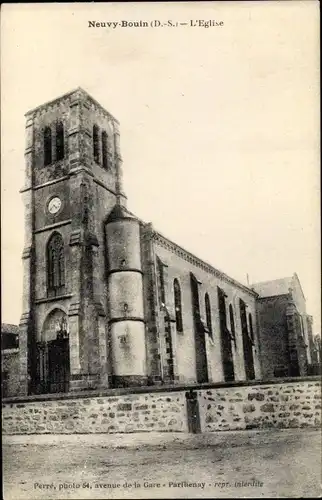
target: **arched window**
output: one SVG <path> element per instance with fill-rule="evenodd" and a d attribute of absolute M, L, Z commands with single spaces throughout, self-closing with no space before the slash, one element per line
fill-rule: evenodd
<path fill-rule="evenodd" d="M 51 164 L 52 162 L 52 136 L 51 129 L 48 125 L 44 130 L 44 165 L 46 166 Z"/>
<path fill-rule="evenodd" d="M 210 299 L 208 293 L 206 293 L 205 296 L 205 302 L 206 320 L 207 326 L 209 334 L 210 337 L 213 338 L 212 326 L 211 311 Z"/>
<path fill-rule="evenodd" d="M 54 233 L 48 242 L 47 247 L 47 292 L 48 296 L 55 296 L 60 295 L 64 293 L 65 285 L 65 280 L 64 243 L 62 238 L 59 233 Z"/>
<path fill-rule="evenodd" d="M 104 169 L 108 169 L 108 136 L 106 131 L 103 131 L 102 134 L 102 164 Z"/>
<path fill-rule="evenodd" d="M 230 304 L 229 307 L 230 326 L 231 334 L 236 348 L 236 336 L 235 327 L 234 314 L 232 304 Z"/>
<path fill-rule="evenodd" d="M 62 122 L 58 122 L 57 124 L 56 122 L 56 161 L 62 160 L 64 157 L 64 127 Z"/>
<path fill-rule="evenodd" d="M 93 128 L 93 153 L 94 161 L 97 163 L 99 163 L 99 127 L 96 125 L 94 125 Z"/>
<path fill-rule="evenodd" d="M 252 316 L 250 312 L 248 316 L 249 322 L 249 329 L 251 341 L 254 343 L 254 333 L 253 331 Z"/>
<path fill-rule="evenodd" d="M 175 310 L 176 324 L 176 328 L 178 332 L 182 332 L 183 330 L 182 312 L 181 293 L 180 285 L 177 279 L 175 279 L 174 282 L 174 294 Z"/>

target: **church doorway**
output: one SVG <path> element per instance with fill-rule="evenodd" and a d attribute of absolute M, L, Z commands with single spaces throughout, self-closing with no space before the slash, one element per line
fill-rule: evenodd
<path fill-rule="evenodd" d="M 224 379 L 226 381 L 235 381 L 232 347 L 232 340 L 231 335 L 228 329 L 227 324 L 226 304 L 225 300 L 226 296 L 223 290 L 218 287 L 218 300 L 219 312 L 220 324 L 221 346 L 222 361 L 223 365 Z"/>
<path fill-rule="evenodd" d="M 66 315 L 63 311 L 56 309 L 48 316 L 44 324 L 43 333 L 44 340 L 36 343 L 36 353 L 37 371 L 35 388 L 35 392 L 39 394 L 67 392 L 69 388 L 70 362 L 69 351 L 68 325 Z"/>
<path fill-rule="evenodd" d="M 196 369 L 196 373 L 197 383 L 204 383 L 208 382 L 208 368 L 206 346 L 205 332 L 204 327 L 201 321 L 200 315 L 200 311 L 198 282 L 194 275 L 191 272 L 190 277 L 191 287 L 192 301 L 193 321 L 194 325 L 195 341 Z"/>

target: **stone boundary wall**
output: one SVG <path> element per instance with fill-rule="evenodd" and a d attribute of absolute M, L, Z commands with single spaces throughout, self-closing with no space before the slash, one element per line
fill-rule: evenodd
<path fill-rule="evenodd" d="M 212 432 L 216 431 L 273 428 L 286 428 L 319 427 L 321 423 L 321 382 L 300 381 L 274 385 L 266 385 L 224 389 L 198 390 L 198 395 L 200 418 L 201 432 Z"/>
<path fill-rule="evenodd" d="M 92 392 L 44 395 L 4 399 L 2 406 L 2 425 L 4 434 L 21 434 L 120 433 L 162 431 L 199 433 L 231 430 L 260 429 L 271 427 L 282 428 L 319 427 L 321 423 L 321 381 L 319 377 L 302 378 L 270 381 L 265 383 L 254 381 L 248 384 L 244 382 L 215 384 L 205 384 L 201 386 L 165 386 L 130 389 L 114 389 L 100 394 Z"/>
<path fill-rule="evenodd" d="M 3 434 L 65 434 L 78 433 L 82 434 L 95 433 L 124 433 L 150 431 L 163 431 L 188 432 L 185 395 L 182 391 L 168 394 L 131 394 L 119 397 L 117 396 L 97 398 L 71 399 L 47 401 L 25 402 L 3 405 L 2 414 Z"/>

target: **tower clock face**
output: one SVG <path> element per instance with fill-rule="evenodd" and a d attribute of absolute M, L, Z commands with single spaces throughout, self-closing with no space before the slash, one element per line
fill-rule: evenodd
<path fill-rule="evenodd" d="M 62 205 L 62 202 L 60 198 L 56 196 L 49 201 L 48 205 L 47 209 L 48 208 L 49 213 L 54 214 L 56 214 L 60 209 Z"/>

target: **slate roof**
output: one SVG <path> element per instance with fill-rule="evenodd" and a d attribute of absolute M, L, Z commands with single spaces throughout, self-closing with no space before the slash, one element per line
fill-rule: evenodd
<path fill-rule="evenodd" d="M 123 219 L 133 219 L 138 220 L 135 216 L 124 207 L 118 204 L 116 204 L 110 213 L 106 221 L 107 223 L 112 222 Z"/>
<path fill-rule="evenodd" d="M 251 285 L 251 289 L 252 288 L 258 293 L 260 297 L 269 297 L 287 294 L 289 293 L 289 290 L 292 286 L 292 277 L 287 277 L 285 278 L 256 283 Z"/>

